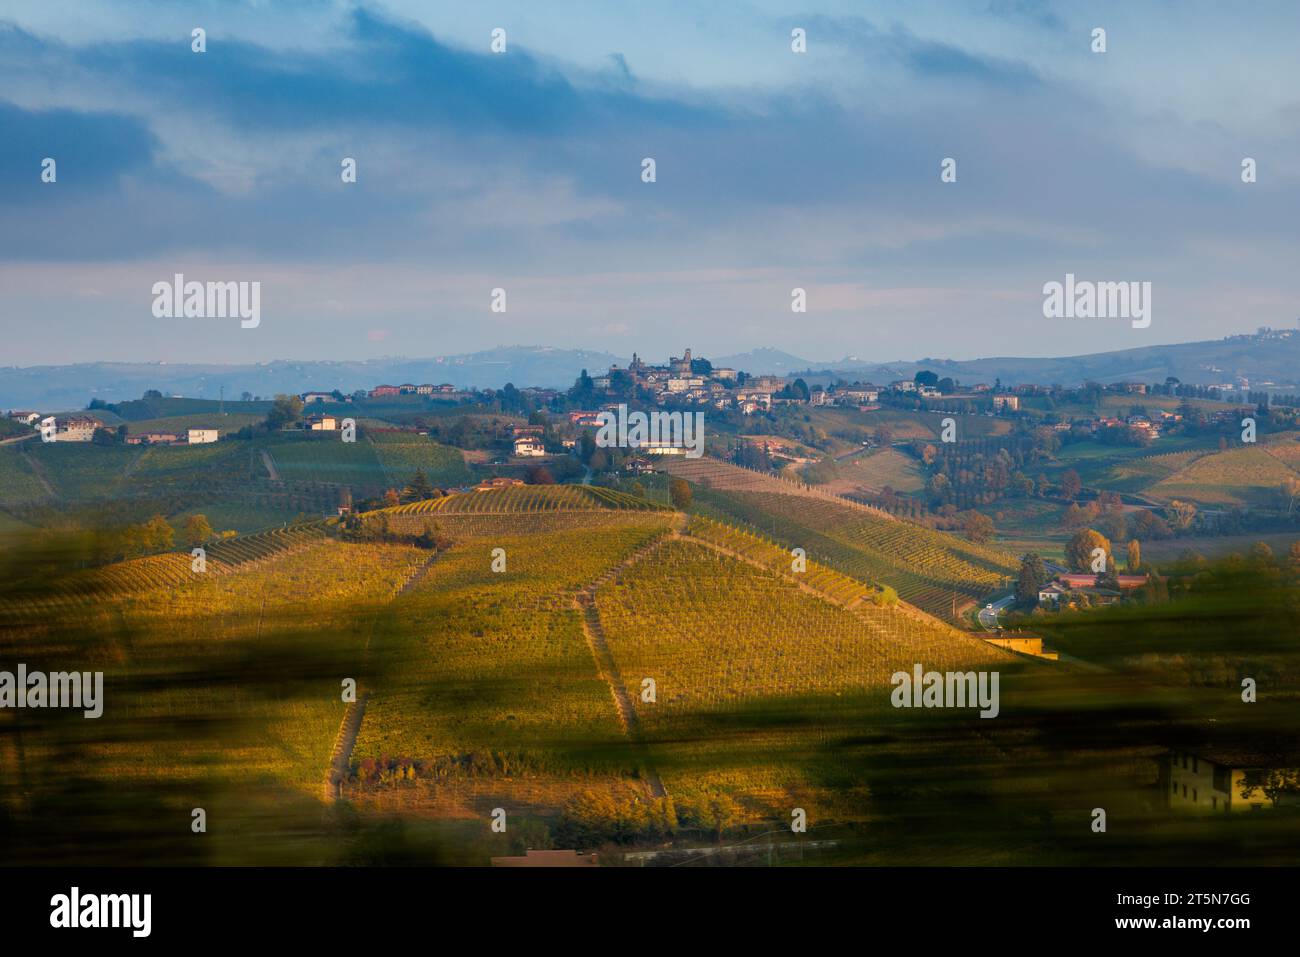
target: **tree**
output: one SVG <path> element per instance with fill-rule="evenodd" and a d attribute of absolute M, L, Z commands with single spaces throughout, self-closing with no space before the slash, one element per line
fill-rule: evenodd
<path fill-rule="evenodd" d="M 992 539 L 995 531 L 992 519 L 982 513 L 972 510 L 967 513 L 964 520 L 964 531 L 969 541 L 981 544 L 986 543 Z"/>
<path fill-rule="evenodd" d="M 384 499 L 384 507 L 392 507 L 400 504 L 401 502 L 398 492 L 394 489 L 389 489 L 385 492 Z"/>
<path fill-rule="evenodd" d="M 1072 571 L 1084 573 L 1093 571 L 1093 551 L 1099 548 L 1104 550 L 1107 570 L 1112 567 L 1111 543 L 1103 535 L 1092 529 L 1083 529 L 1075 533 L 1066 545 L 1065 552 L 1067 563 Z"/>
<path fill-rule="evenodd" d="M 1127 524 L 1123 513 L 1116 511 L 1108 511 L 1099 518 L 1095 527 L 1104 535 L 1113 541 L 1123 541 L 1128 534 Z"/>
<path fill-rule="evenodd" d="M 1039 555 L 1031 552 L 1022 556 L 1020 568 L 1015 591 L 1017 601 L 1023 605 L 1035 604 L 1038 599 L 1038 594 L 1047 583 L 1048 579 L 1048 573 L 1045 564 Z"/>
<path fill-rule="evenodd" d="M 950 491 L 950 483 L 947 477 L 941 472 L 936 472 L 928 481 L 926 486 L 928 494 L 933 503 L 942 503 L 947 497 Z"/>
<path fill-rule="evenodd" d="M 296 395 L 277 394 L 265 421 L 268 429 L 274 430 L 283 428 L 288 425 L 299 420 L 303 409 L 303 403 L 300 397 Z"/>
<path fill-rule="evenodd" d="M 214 532 L 205 515 L 196 513 L 190 516 L 186 521 L 183 532 L 184 539 L 191 547 L 201 545 L 214 537 Z"/>
<path fill-rule="evenodd" d="M 418 469 L 403 491 L 402 496 L 406 501 L 415 501 L 428 499 L 433 497 L 433 489 L 427 477 L 422 469 Z"/>
<path fill-rule="evenodd" d="M 1073 468 L 1062 474 L 1060 484 L 1060 492 L 1063 497 L 1069 499 L 1073 499 L 1079 495 L 1082 490 L 1082 483 L 1079 474 Z"/>
<path fill-rule="evenodd" d="M 1239 784 L 1240 794 L 1243 799 L 1249 800 L 1257 788 L 1268 798 L 1272 807 L 1277 807 L 1282 797 L 1289 793 L 1293 794 L 1300 789 L 1300 770 L 1293 768 L 1268 768 L 1246 771 Z"/>
<path fill-rule="evenodd" d="M 674 477 L 669 482 L 670 499 L 674 508 L 680 511 L 685 511 L 690 508 L 692 501 L 692 493 L 689 483 L 683 479 Z"/>
<path fill-rule="evenodd" d="M 1192 503 L 1175 499 L 1171 501 L 1169 507 L 1174 527 L 1182 532 L 1189 529 L 1193 522 L 1197 513 L 1197 507 Z"/>
<path fill-rule="evenodd" d="M 555 485 L 556 483 L 554 476 L 546 466 L 538 464 L 534 464 L 528 467 L 525 479 L 528 484 L 535 485 Z"/>
<path fill-rule="evenodd" d="M 1133 539 L 1128 543 L 1126 551 L 1126 566 L 1127 570 L 1131 575 L 1139 572 L 1141 568 L 1141 554 L 1140 543 L 1137 539 Z"/>
<path fill-rule="evenodd" d="M 1153 511 L 1145 509 L 1140 509 L 1129 514 L 1128 524 L 1130 532 L 1134 537 L 1150 540 L 1163 540 L 1171 537 L 1173 533 L 1168 523 Z"/>

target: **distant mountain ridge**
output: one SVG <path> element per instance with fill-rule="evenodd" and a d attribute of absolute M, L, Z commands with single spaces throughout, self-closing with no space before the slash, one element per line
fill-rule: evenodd
<path fill-rule="evenodd" d="M 146 389 L 199 398 L 238 398 L 243 391 L 266 397 L 276 393 L 339 389 L 348 392 L 385 383 L 450 383 L 460 388 L 498 388 L 505 385 L 568 388 L 583 369 L 601 373 L 612 364 L 626 366 L 630 358 L 602 351 L 526 346 L 505 346 L 473 353 L 420 359 L 403 357 L 345 361 L 279 361 L 242 365 L 141 363 L 86 363 L 74 365 L 0 368 L 0 407 L 54 410 L 82 408 L 94 397 L 110 402 L 140 397 Z M 969 360 L 924 359 L 883 362 L 850 357 L 829 361 L 810 360 L 773 348 L 757 348 L 745 353 L 707 357 L 715 366 L 741 369 L 752 374 L 784 375 L 805 374 L 815 382 L 841 377 L 885 384 L 925 369 L 969 383 L 1037 384 L 1072 386 L 1087 381 L 1161 381 L 1172 375 L 1184 382 L 1211 385 L 1247 378 L 1252 388 L 1300 394 L 1300 332 L 1288 330 L 1262 335 L 1235 336 L 1220 340 L 1155 346 L 1059 358 L 994 357 Z M 667 357 L 646 356 L 656 363 Z"/>

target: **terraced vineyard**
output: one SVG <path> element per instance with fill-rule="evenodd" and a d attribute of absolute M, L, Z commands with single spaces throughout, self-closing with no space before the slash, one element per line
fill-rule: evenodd
<path fill-rule="evenodd" d="M 849 507 L 833 499 L 759 492 L 722 492 L 697 487 L 695 501 L 702 512 L 725 522 L 739 522 L 779 541 L 787 551 L 795 546 L 804 548 L 809 558 L 861 581 L 891 585 L 905 601 L 941 618 L 951 615 L 954 596 L 979 600 L 1002 586 L 1016 572 L 1015 558 L 996 549 L 971 543 L 946 534 L 891 518 L 882 520 L 871 510 Z"/>
<path fill-rule="evenodd" d="M 817 562 L 806 562 L 806 570 L 798 573 L 792 571 L 793 555 L 778 545 L 751 533 L 697 516 L 690 520 L 687 531 L 692 536 L 743 556 L 783 575 L 797 575 L 811 587 L 843 604 L 854 604 L 876 593 L 875 589 Z"/>
<path fill-rule="evenodd" d="M 267 558 L 279 552 L 318 542 L 326 536 L 326 522 L 314 522 L 217 541 L 206 548 L 208 559 L 217 561 L 224 565 L 234 566 Z"/>
<path fill-rule="evenodd" d="M 11 605 L 6 611 L 20 617 L 71 611 L 90 604 L 115 602 L 148 592 L 177 588 L 192 583 L 196 576 L 191 570 L 190 556 L 176 553 L 168 553 L 130 560 L 70 575 L 51 582 L 34 582 L 10 596 Z M 212 575 L 221 574 L 228 570 L 218 562 L 208 566 Z"/>
<path fill-rule="evenodd" d="M 423 470 L 430 483 L 436 486 L 459 485 L 469 480 L 470 474 L 459 450 L 436 443 L 423 434 L 380 432 L 368 433 L 351 444 L 342 442 L 340 433 L 290 433 L 278 433 L 258 446 L 269 452 L 283 480 L 353 486 L 357 490 L 379 490 L 405 487 L 417 470 Z"/>
<path fill-rule="evenodd" d="M 129 466 L 141 455 L 141 449 L 122 446 L 94 446 L 89 443 L 57 442 L 29 442 L 22 444 L 25 450 L 61 499 L 96 499 L 108 497 L 117 491 Z"/>
<path fill-rule="evenodd" d="M 321 522 L 222 540 L 208 545 L 205 572 L 192 571 L 192 558 L 188 551 L 157 554 L 84 570 L 49 582 L 34 582 L 24 592 L 22 604 L 27 611 L 47 612 L 72 609 L 91 603 L 103 605 L 123 601 L 135 601 L 148 594 L 151 602 L 164 602 L 169 608 L 179 594 L 193 595 L 201 592 L 206 582 L 232 573 L 251 562 L 264 562 L 288 552 L 327 542 L 325 523 Z"/>
<path fill-rule="evenodd" d="M 0 446 L 0 506 L 19 506 L 41 501 L 52 497 L 51 489 L 47 488 L 29 460 L 23 453 L 24 448 L 33 444 L 33 439 L 26 442 Z"/>
<path fill-rule="evenodd" d="M 678 796 L 720 787 L 739 801 L 756 799 L 760 806 L 773 797 L 813 787 L 804 759 L 822 744 L 820 721 L 833 719 L 839 699 L 863 700 L 881 717 L 889 712 L 890 675 L 919 663 L 938 669 L 1010 663 L 1009 655 L 941 624 L 897 610 L 862 603 L 851 610 L 803 591 L 789 577 L 766 572 L 686 539 L 666 542 L 595 593 L 596 605 L 610 648 L 638 709 L 638 717 L 670 793 Z M 643 678 L 654 678 L 657 700 L 651 705 L 640 700 Z M 716 730 L 701 738 L 701 727 Z"/>
<path fill-rule="evenodd" d="M 793 479 L 778 478 L 768 474 L 743 468 L 712 458 L 687 459 L 667 456 L 663 466 L 666 472 L 711 489 L 744 492 L 773 493 L 811 498 L 839 503 L 845 507 L 864 510 L 886 520 L 894 520 L 894 516 L 880 509 L 826 492 Z"/>
<path fill-rule="evenodd" d="M 666 542 L 596 592 L 596 604 L 616 658 L 629 683 L 629 691 L 639 695 L 642 676 L 656 676 L 661 706 L 646 720 L 652 725 L 677 708 L 717 707 L 737 699 L 888 687 L 890 675 L 919 661 L 936 667 L 1010 660 L 1006 654 L 942 624 L 914 617 L 903 611 L 866 604 L 851 610 L 803 591 L 786 576 L 769 574 L 686 539 Z"/>
<path fill-rule="evenodd" d="M 473 491 L 404 504 L 384 511 L 399 515 L 438 514 L 510 513 L 523 514 L 554 511 L 615 509 L 639 511 L 660 511 L 663 506 L 619 491 L 592 486 L 554 485 L 550 486 L 517 486 L 487 491 Z"/>
<path fill-rule="evenodd" d="M 382 490 L 388 486 L 388 477 L 372 443 L 361 441 L 344 443 L 339 432 L 310 434 L 280 433 L 258 446 L 269 452 L 277 468 L 280 478 L 286 481 L 297 481 L 351 486 L 360 490 Z"/>
<path fill-rule="evenodd" d="M 450 774 L 466 756 L 476 753 L 499 770 L 510 766 L 516 774 L 623 774 L 632 761 L 607 688 L 598 676 L 571 597 L 631 554 L 669 532 L 669 515 L 645 512 L 627 516 L 635 522 L 596 533 L 557 525 L 543 535 L 517 533 L 459 541 L 432 564 L 424 576 L 399 601 L 400 618 L 378 632 L 371 646 L 371 659 L 379 670 L 354 754 L 354 763 L 387 755 L 441 762 Z M 504 549 L 505 571 L 491 570 L 495 548 Z"/>
<path fill-rule="evenodd" d="M 1148 488 L 1145 494 L 1160 501 L 1184 499 L 1208 505 L 1271 505 L 1275 490 L 1284 480 L 1297 478 L 1297 471 L 1279 456 L 1272 454 L 1264 447 L 1257 446 L 1230 449 L 1198 458 Z"/>
<path fill-rule="evenodd" d="M 29 723 L 24 733 L 24 788 L 35 797 L 58 793 L 70 771 L 66 755 L 75 748 L 77 779 L 92 778 L 112 787 L 115 800 L 133 800 L 164 818 L 184 819 L 197 804 L 231 825 L 256 830 L 269 808 L 319 801 L 322 777 L 343 712 L 340 677 L 357 675 L 364 645 L 384 607 L 430 556 L 426 550 L 394 545 L 354 545 L 323 539 L 313 546 L 277 552 L 258 565 L 229 568 L 218 574 L 192 575 L 187 555 L 156 556 L 96 571 L 86 589 L 57 607 L 8 581 L 0 605 L 0 657 L 42 662 L 45 667 L 97 668 L 105 671 L 105 721 Z M 258 852 L 230 845 L 236 862 L 253 860 Z M 5 754 L 0 752 L 0 778 L 14 779 Z M 221 863 L 224 840 L 205 852 Z M 280 839 L 264 832 L 260 843 L 272 846 Z"/>
<path fill-rule="evenodd" d="M 437 443 L 423 433 L 387 432 L 372 430 L 366 433 L 365 438 L 373 447 L 377 460 L 387 476 L 387 485 L 400 489 L 408 483 L 417 470 L 422 470 L 434 486 L 463 485 L 472 481 L 472 476 L 459 449 Z"/>

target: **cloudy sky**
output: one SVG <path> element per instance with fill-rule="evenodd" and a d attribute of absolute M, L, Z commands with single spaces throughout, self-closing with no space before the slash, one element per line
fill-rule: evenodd
<path fill-rule="evenodd" d="M 706 355 L 772 345 L 812 359 L 1071 354 L 1208 338 L 1297 322 L 1300 251 L 1300 4 L 1258 2 L 1229 11 L 1217 3 L 889 2 L 546 2 L 147 2 L 5 0 L 0 26 L 0 365 L 106 360 L 229 361 L 441 355 L 512 343 L 593 348 L 660 358 L 687 345 Z M 1072 272 L 1082 279 L 1151 281 L 1152 325 L 1043 318 L 1043 285 Z M 262 323 L 153 317 L 151 286 L 180 272 L 188 279 L 261 281 Z M 808 313 L 790 312 L 791 288 L 807 289 Z M 357 159 L 357 183 L 341 182 L 341 158 Z M 957 159 L 957 183 L 939 181 L 943 158 Z M 1241 182 L 1242 158 L 1257 160 L 1258 183 Z M 793 28 L 807 30 L 807 53 L 790 51 Z M 57 183 L 41 182 L 43 158 L 57 160 Z M 656 159 L 657 182 L 641 182 L 642 158 Z M 1091 52 L 1093 28 L 1106 29 L 1107 53 Z M 507 291 L 506 313 L 489 310 L 494 287 Z M 207 52 L 191 52 L 193 28 L 207 30 Z M 506 30 L 506 53 L 490 52 L 492 29 Z"/>

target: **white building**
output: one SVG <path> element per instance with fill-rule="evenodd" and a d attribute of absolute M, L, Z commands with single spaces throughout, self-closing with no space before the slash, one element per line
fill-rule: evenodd
<path fill-rule="evenodd" d="M 217 442 L 219 438 L 219 430 L 215 429 L 199 428 L 192 428 L 188 430 L 188 444 L 204 444 Z"/>
<path fill-rule="evenodd" d="M 533 436 L 524 436 L 514 440 L 514 455 L 521 457 L 540 457 L 546 454 L 544 445 L 541 440 Z"/>

